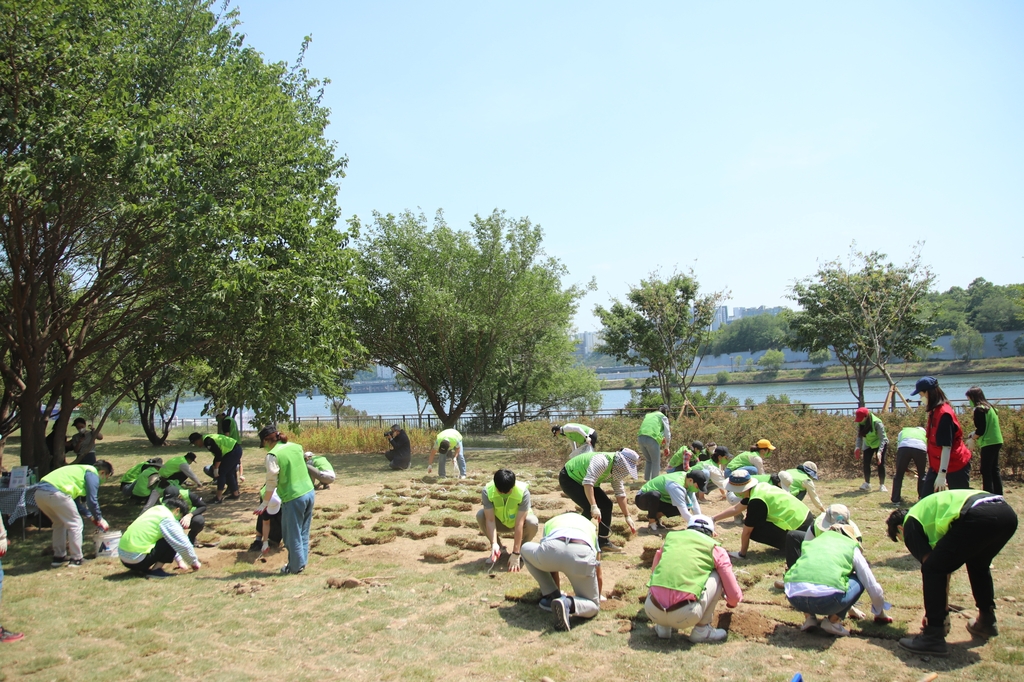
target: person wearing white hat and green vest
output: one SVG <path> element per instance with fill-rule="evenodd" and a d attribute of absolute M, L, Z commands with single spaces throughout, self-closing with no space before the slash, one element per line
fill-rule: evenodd
<path fill-rule="evenodd" d="M 847 636 L 851 633 L 843 625 L 843 620 L 865 590 L 870 595 L 875 622 L 885 624 L 893 622 L 884 612 L 892 606 L 885 602 L 882 588 L 875 579 L 856 538 L 857 529 L 841 524 L 832 524 L 829 530 L 810 542 L 804 542 L 801 555 L 784 575 L 784 591 L 792 606 L 806 615 L 800 630 L 807 631 L 820 626 L 822 631 L 835 636 Z M 822 620 L 818 620 L 818 615 L 827 616 Z"/>
<path fill-rule="evenodd" d="M 879 492 L 888 492 L 884 484 L 885 476 L 885 456 L 888 444 L 884 422 L 865 407 L 860 407 L 856 410 L 854 421 L 858 426 L 855 447 L 855 458 L 859 460 L 863 454 L 863 471 L 865 481 L 859 489 L 869 491 L 871 487 L 870 481 L 872 464 L 876 466 L 879 479 Z"/>
<path fill-rule="evenodd" d="M 997 635 L 994 588 L 991 572 L 991 563 L 1016 532 L 1019 518 L 1002 496 L 970 489 L 943 490 L 929 495 L 908 510 L 896 509 L 887 519 L 888 535 L 893 542 L 903 541 L 907 549 L 921 564 L 925 617 L 922 633 L 916 637 L 900 639 L 899 646 L 915 654 L 947 656 L 946 634 L 948 589 L 950 575 L 966 564 L 972 592 L 979 614 L 968 621 L 966 627 L 971 634 L 983 638 Z"/>
<path fill-rule="evenodd" d="M 586 425 L 574 423 L 568 423 L 561 426 L 555 425 L 551 427 L 552 435 L 556 437 L 560 435 L 564 436 L 571 443 L 573 448 L 569 455 L 568 459 L 584 453 L 593 452 L 593 447 L 597 442 L 597 434 L 596 430 Z"/>
<path fill-rule="evenodd" d="M 725 477 L 728 478 L 733 472 L 741 469 L 749 472 L 752 476 L 764 473 L 764 460 L 776 449 L 768 439 L 760 439 L 750 450 L 742 452 L 731 459 L 725 467 Z"/>
<path fill-rule="evenodd" d="M 968 438 L 968 447 L 975 441 L 980 452 L 980 469 L 982 476 L 982 489 L 993 494 L 1003 495 L 1003 488 L 999 468 L 999 453 L 1003 443 L 1003 438 L 997 411 L 986 399 L 983 390 L 975 385 L 965 393 L 973 409 L 973 420 L 975 429 Z"/>
<path fill-rule="evenodd" d="M 82 565 L 83 556 L 82 545 L 83 518 L 89 518 L 100 530 L 107 531 L 110 527 L 103 518 L 98 500 L 100 481 L 114 475 L 112 464 L 104 460 L 98 460 L 95 465 L 67 465 L 59 468 L 46 475 L 37 486 L 35 498 L 38 509 L 53 521 L 52 536 L 53 559 L 51 566 L 55 568 L 67 565 L 78 567 Z M 81 501 L 82 497 L 86 500 L 85 505 Z"/>
<path fill-rule="evenodd" d="M 803 501 L 808 496 L 816 510 L 824 513 L 825 507 L 817 494 L 815 482 L 819 479 L 816 463 L 807 461 L 794 468 L 778 472 L 780 486 L 783 490 L 787 490 L 799 500 Z"/>
<path fill-rule="evenodd" d="M 148 509 L 129 525 L 120 538 L 118 548 L 119 557 L 123 565 L 136 574 L 156 578 L 165 578 L 171 575 L 163 570 L 163 566 L 178 556 L 194 571 L 199 571 L 201 565 L 193 546 L 185 534 L 180 521 L 188 512 L 187 503 L 179 497 L 171 497 Z"/>
<path fill-rule="evenodd" d="M 733 556 L 739 558 L 745 557 L 751 540 L 782 550 L 786 547 L 788 531 L 805 530 L 814 522 L 814 516 L 805 504 L 788 492 L 768 483 L 760 483 L 752 478 L 747 470 L 737 470 L 730 476 L 727 490 L 740 498 L 737 504 L 713 517 L 715 521 L 733 517 L 746 510 L 740 548 Z"/>
<path fill-rule="evenodd" d="M 559 484 L 562 491 L 579 506 L 583 512 L 598 523 L 598 538 L 601 551 L 618 552 L 622 549 L 611 543 L 609 539 L 613 507 L 612 501 L 600 487 L 602 482 L 609 479 L 617 503 L 632 533 L 636 533 L 636 526 L 628 510 L 624 482 L 627 477 L 637 478 L 638 453 L 626 448 L 614 453 L 584 453 L 568 461 L 559 474 Z"/>
<path fill-rule="evenodd" d="M 598 536 L 593 523 L 580 514 L 573 512 L 555 516 L 545 524 L 543 537 L 539 543 L 527 542 L 522 547 L 522 557 L 526 564 L 527 569 L 538 583 L 542 597 L 540 603 L 541 608 L 553 612 L 555 630 L 566 631 L 570 630 L 570 617 L 592 618 L 599 613 L 603 583 Z M 564 596 L 560 589 L 559 573 L 564 573 L 572 585 L 574 596 Z"/>
<path fill-rule="evenodd" d="M 927 455 L 927 435 L 924 427 L 917 427 L 909 426 L 903 428 L 898 435 L 895 469 L 892 481 L 891 500 L 893 504 L 902 504 L 902 494 L 903 480 L 911 462 L 915 466 L 917 477 L 917 499 L 920 500 L 925 494 L 925 482 Z"/>
<path fill-rule="evenodd" d="M 242 461 L 243 453 L 241 444 L 228 436 L 220 433 L 203 435 L 195 431 L 189 437 L 189 443 L 195 447 L 203 446 L 213 454 L 214 460 L 212 464 L 203 471 L 216 480 L 217 494 L 213 502 L 220 503 L 224 500 L 225 488 L 231 499 L 238 499 L 240 495 L 238 484 L 238 471 Z"/>
<path fill-rule="evenodd" d="M 521 546 L 525 542 L 530 542 L 538 531 L 539 521 L 532 511 L 530 493 L 527 484 L 516 480 L 516 474 L 507 468 L 496 471 L 491 482 L 486 485 L 482 492 L 482 507 L 476 514 L 477 522 L 482 534 L 491 542 L 491 566 L 496 564 L 504 550 L 498 538 L 498 533 L 513 533 L 513 546 L 508 562 L 508 571 L 517 573 L 520 569 Z"/>
<path fill-rule="evenodd" d="M 331 464 L 327 458 L 323 456 L 318 456 L 310 451 L 305 451 L 304 456 L 309 474 L 314 483 L 314 488 L 318 482 L 323 489 L 328 489 L 332 483 L 336 480 L 336 474 Z"/>
<path fill-rule="evenodd" d="M 671 432 L 670 425 L 667 415 L 670 409 L 668 405 L 663 405 L 657 410 L 653 410 L 643 418 L 638 435 L 638 447 L 645 460 L 645 480 L 649 481 L 660 474 L 662 456 L 667 457 L 671 441 Z"/>
<path fill-rule="evenodd" d="M 281 524 L 283 541 L 288 553 L 288 562 L 281 570 L 281 574 L 299 574 L 306 568 L 309 553 L 310 531 L 315 499 L 314 487 L 305 463 L 303 447 L 296 443 L 289 443 L 287 435 L 279 431 L 276 425 L 271 424 L 262 428 L 258 435 L 261 446 L 269 448 L 266 458 L 266 493 L 255 513 L 262 514 L 276 491 L 281 501 Z"/>
<path fill-rule="evenodd" d="M 460 479 L 466 478 L 466 465 L 463 444 L 463 437 L 455 428 L 442 430 L 435 439 L 435 448 L 429 456 L 427 474 L 431 473 L 435 456 L 439 456 L 438 467 L 438 477 L 446 478 L 446 462 L 450 451 L 458 466 Z"/>
<path fill-rule="evenodd" d="M 689 640 L 695 643 L 723 641 L 727 636 L 726 630 L 711 627 L 716 605 L 723 595 L 729 608 L 735 608 L 742 600 L 743 594 L 733 572 L 729 555 L 714 538 L 714 521 L 706 515 L 696 514 L 689 519 L 687 530 L 668 532 L 662 548 L 655 553 L 645 610 L 654 625 L 657 636 L 664 639 L 670 638 L 673 629 L 683 630 L 692 628 Z"/>
<path fill-rule="evenodd" d="M 649 531 L 654 532 L 666 528 L 659 523 L 662 517 L 681 516 L 684 523 L 688 523 L 692 514 L 701 514 L 701 508 L 696 496 L 697 491 L 707 493 L 708 473 L 703 470 L 680 471 L 659 475 L 642 486 L 635 499 L 635 506 L 649 514 Z"/>
<path fill-rule="evenodd" d="M 803 543 L 814 539 L 829 530 L 834 525 L 846 525 L 846 532 L 853 532 L 853 538 L 862 543 L 861 531 L 851 519 L 850 510 L 843 504 L 832 504 L 825 509 L 806 530 L 793 530 L 788 533 L 785 548 L 787 569 L 792 566 L 801 555 Z M 775 581 L 775 588 L 783 589 L 783 581 Z"/>

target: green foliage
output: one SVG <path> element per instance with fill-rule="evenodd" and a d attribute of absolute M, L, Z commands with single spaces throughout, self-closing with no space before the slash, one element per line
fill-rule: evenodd
<path fill-rule="evenodd" d="M 1018 356 L 1024 356 L 1024 334 L 1017 336 L 1014 342 L 1014 347 L 1016 351 Z"/>
<path fill-rule="evenodd" d="M 720 384 L 724 384 L 729 382 L 730 376 L 729 372 L 725 370 L 722 370 L 716 373 L 716 381 Z"/>
<path fill-rule="evenodd" d="M 787 347 L 791 340 L 790 321 L 792 313 L 786 310 L 777 315 L 765 314 L 742 318 L 721 327 L 714 333 L 709 353 L 713 355 L 742 352 L 750 352 L 768 349 L 781 349 Z"/>
<path fill-rule="evenodd" d="M 981 333 L 972 328 L 965 322 L 961 322 L 958 326 L 956 331 L 953 335 L 951 341 L 951 347 L 958 358 L 966 362 L 983 356 L 984 339 Z"/>
<path fill-rule="evenodd" d="M 832 357 L 831 352 L 826 348 L 820 348 L 809 353 L 809 360 L 812 364 L 820 366 L 828 362 Z"/>
<path fill-rule="evenodd" d="M 934 336 L 955 333 L 961 323 L 965 323 L 982 333 L 1011 331 L 1024 329 L 1024 285 L 1016 284 L 1000 286 L 978 277 L 967 288 L 953 287 L 946 291 L 929 295 L 927 301 L 929 332 Z"/>
<path fill-rule="evenodd" d="M 784 354 L 781 350 L 769 349 L 764 354 L 757 362 L 758 366 L 767 372 L 776 372 L 780 370 L 785 362 L 785 358 Z"/>

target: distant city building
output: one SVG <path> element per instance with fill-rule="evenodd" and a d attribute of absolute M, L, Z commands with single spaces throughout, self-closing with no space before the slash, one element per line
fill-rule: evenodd
<path fill-rule="evenodd" d="M 392 379 L 395 377 L 395 373 L 393 369 L 375 364 L 374 369 L 374 373 L 377 379 Z"/>
<path fill-rule="evenodd" d="M 594 351 L 597 345 L 601 340 L 601 332 L 583 332 L 575 335 L 576 347 L 576 354 L 585 357 L 591 355 Z"/>
<path fill-rule="evenodd" d="M 760 315 L 768 315 L 775 316 L 788 308 L 782 306 L 770 307 L 760 306 L 758 307 L 734 307 L 732 315 L 727 318 L 729 323 L 747 317 L 752 317 Z"/>
<path fill-rule="evenodd" d="M 716 310 L 714 317 L 711 324 L 711 331 L 716 331 L 721 327 L 729 322 L 728 306 L 719 306 Z"/>

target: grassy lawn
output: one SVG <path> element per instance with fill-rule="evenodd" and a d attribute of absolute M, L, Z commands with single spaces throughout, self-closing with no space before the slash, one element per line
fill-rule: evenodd
<path fill-rule="evenodd" d="M 529 573 L 486 572 L 487 551 L 474 549 L 479 490 L 495 469 L 506 465 L 532 484 L 536 512 L 543 520 L 574 506 L 559 494 L 554 472 L 522 461 L 512 451 L 468 446 L 469 481 L 424 478 L 425 457 L 415 456 L 412 472 L 390 472 L 382 455 L 331 455 L 340 480 L 327 491 L 318 491 L 312 553 L 307 571 L 299 576 L 279 576 L 283 552 L 260 564 L 245 549 L 251 540 L 256 493 L 263 480 L 262 452 L 247 440 L 242 501 L 211 506 L 203 541 L 220 545 L 199 549 L 203 570 L 160 581 L 129 578 L 117 559 L 88 560 L 82 568 L 49 570 L 49 531 L 11 529 L 12 549 L 4 559 L 4 596 L 0 617 L 6 627 L 27 633 L 21 642 L 0 646 L 0 680 L 237 679 L 456 680 L 460 679 L 565 680 L 609 678 L 631 680 L 789 680 L 797 670 L 808 680 L 918 680 L 934 670 L 941 680 L 1019 680 L 1024 656 L 1024 581 L 1020 533 L 994 562 L 1000 636 L 987 643 L 972 640 L 963 626 L 975 610 L 965 571 L 954 574 L 949 602 L 967 609 L 953 618 L 950 658 L 925 660 L 898 650 L 895 640 L 906 632 L 917 633 L 923 612 L 916 561 L 884 535 L 888 495 L 855 491 L 860 481 L 832 480 L 822 483 L 823 500 L 847 503 L 865 536 L 865 552 L 894 607 L 892 627 L 847 621 L 858 635 L 840 640 L 796 630 L 802 619 L 771 584 L 784 570 L 781 553 L 757 546 L 735 566 L 746 598 L 735 611 L 718 604 L 719 625 L 730 629 L 729 639 L 721 645 L 692 645 L 677 633 L 670 641 L 658 640 L 641 607 L 649 572 L 640 556 L 660 539 L 643 534 L 627 539 L 619 517 L 615 527 L 627 552 L 604 558 L 606 602 L 599 616 L 564 633 L 553 631 L 550 615 L 536 608 L 538 593 Z M 97 449 L 120 473 L 142 458 L 186 452 L 185 442 L 155 451 L 138 438 L 110 436 Z M 102 488 L 100 502 L 113 528 L 124 530 L 139 508 L 123 503 L 113 481 Z M 740 524 L 723 523 L 719 537 L 730 550 L 738 546 Z M 1006 497 L 1019 512 L 1024 511 L 1020 488 L 1012 485 Z M 726 506 L 715 500 L 706 507 L 713 514 Z M 196 465 L 208 464 L 210 456 L 202 453 Z"/>

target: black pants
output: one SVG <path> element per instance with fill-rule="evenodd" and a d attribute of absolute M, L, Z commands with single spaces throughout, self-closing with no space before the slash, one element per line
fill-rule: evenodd
<path fill-rule="evenodd" d="M 239 491 L 237 476 L 237 470 L 243 454 L 242 448 L 240 444 L 236 444 L 232 451 L 224 455 L 219 465 L 217 481 L 217 488 L 218 492 L 223 491 L 226 487 L 229 493 L 233 496 L 237 495 Z"/>
<path fill-rule="evenodd" d="M 999 468 L 998 457 L 1002 444 L 993 444 L 981 448 L 980 453 L 981 462 L 980 467 L 983 482 L 982 486 L 985 491 L 995 494 L 1003 495 L 1003 488 Z"/>
<path fill-rule="evenodd" d="M 402 470 L 409 469 L 411 464 L 411 452 L 401 452 L 392 450 L 385 453 L 385 456 L 389 463 L 390 468 L 394 470 Z"/>
<path fill-rule="evenodd" d="M 165 480 L 170 482 L 176 484 L 177 487 L 181 488 L 182 486 L 188 479 L 187 475 L 180 471 L 178 472 L 167 476 Z"/>
<path fill-rule="evenodd" d="M 925 451 L 916 448 L 902 447 L 897 449 L 895 472 L 892 485 L 891 499 L 892 503 L 898 503 L 901 498 L 903 479 L 911 463 L 915 466 L 917 477 L 917 497 L 919 501 L 925 494 L 924 490 L 926 473 L 927 455 Z"/>
<path fill-rule="evenodd" d="M 161 538 L 149 553 L 141 562 L 134 564 L 129 564 L 122 562 L 125 567 L 137 573 L 145 573 L 156 563 L 168 563 L 173 561 L 176 553 L 173 547 L 167 542 L 165 538 Z"/>
<path fill-rule="evenodd" d="M 750 539 L 759 543 L 767 545 L 779 550 L 784 550 L 787 545 L 788 534 L 792 531 L 785 530 L 771 522 L 765 521 L 765 522 L 753 528 Z M 808 512 L 807 516 L 802 524 L 795 530 L 803 532 L 814 523 L 814 517 L 812 513 Z"/>
<path fill-rule="evenodd" d="M 970 488 L 970 462 L 961 469 L 954 472 L 948 472 L 946 475 L 946 483 L 949 489 L 966 489 Z M 925 480 L 921 488 L 922 497 L 934 493 L 934 486 L 938 473 L 936 470 L 929 469 L 925 477 Z"/>
<path fill-rule="evenodd" d="M 564 466 L 559 475 L 559 483 L 562 491 L 583 510 L 582 515 L 590 519 L 590 503 L 585 494 L 584 486 L 570 477 Z M 613 508 L 613 502 L 601 488 L 594 486 L 594 499 L 601 512 L 601 519 L 598 532 L 599 542 L 603 544 L 608 541 Z"/>
<path fill-rule="evenodd" d="M 199 514 L 192 517 L 188 531 L 188 537 L 193 546 L 195 546 L 196 539 L 205 527 L 205 519 L 203 515 Z"/>
<path fill-rule="evenodd" d="M 874 465 L 874 455 L 878 450 L 870 448 L 865 448 L 862 453 L 863 459 L 863 472 L 865 482 L 870 483 L 872 466 Z M 876 466 L 880 485 L 884 485 L 885 481 L 885 458 L 888 442 L 882 445 L 881 452 L 880 461 Z"/>
<path fill-rule="evenodd" d="M 271 543 L 280 543 L 282 539 L 281 520 L 281 513 L 269 514 L 265 511 L 261 513 L 256 522 L 256 532 L 258 536 L 262 537 L 263 529 L 263 521 L 268 520 L 270 524 L 268 539 Z"/>
<path fill-rule="evenodd" d="M 792 567 L 802 554 L 802 545 L 806 536 L 806 529 L 800 530 L 789 531 L 786 536 L 785 549 L 787 570 Z"/>
<path fill-rule="evenodd" d="M 950 525 L 949 530 L 938 542 L 922 565 L 923 592 L 926 615 L 929 624 L 937 625 L 943 623 L 946 615 L 947 601 L 947 576 L 966 564 L 976 606 L 981 610 L 988 611 L 995 608 L 993 583 L 990 570 L 990 563 L 1015 533 L 1018 523 L 1017 515 L 1007 503 L 1001 501 L 977 505 L 969 509 Z"/>

